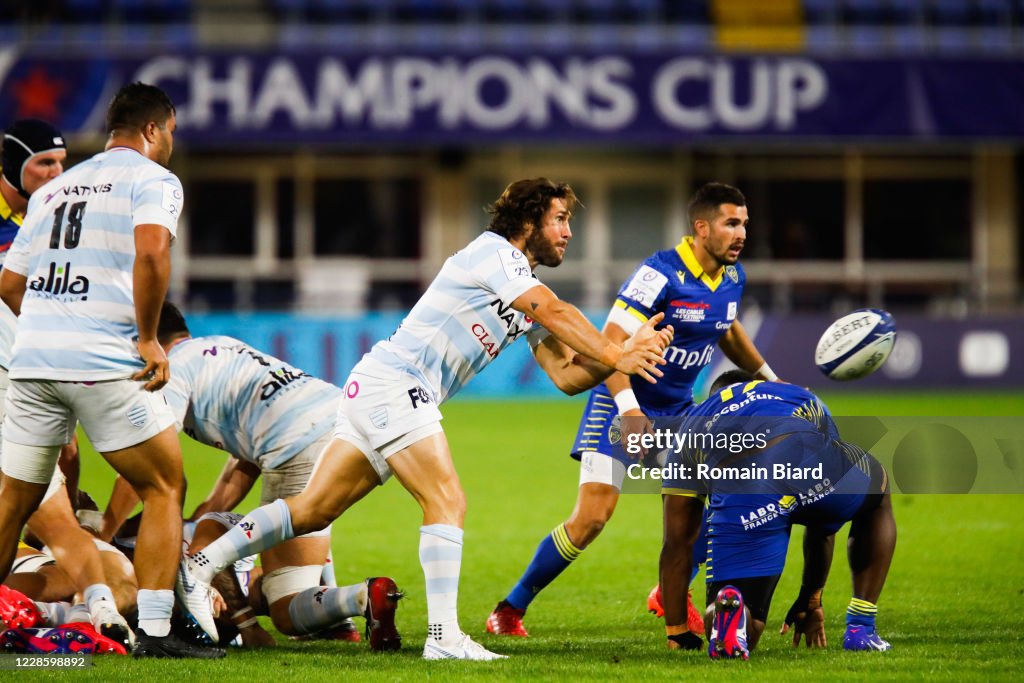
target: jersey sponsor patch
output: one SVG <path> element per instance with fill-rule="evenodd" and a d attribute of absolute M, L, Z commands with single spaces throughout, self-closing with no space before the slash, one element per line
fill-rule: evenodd
<path fill-rule="evenodd" d="M 726 321 L 732 321 L 736 318 L 737 312 L 737 302 L 733 301 L 729 301 L 727 307 Z"/>
<path fill-rule="evenodd" d="M 648 266 L 643 264 L 623 290 L 622 295 L 646 307 L 651 307 L 667 283 L 667 276 Z"/>
<path fill-rule="evenodd" d="M 162 193 L 161 208 L 176 217 L 180 217 L 181 206 L 183 199 L 183 194 L 182 189 L 171 183 L 167 182 L 162 182 Z"/>
<path fill-rule="evenodd" d="M 530 277 L 532 274 L 528 260 L 521 250 L 510 248 L 502 249 L 498 252 L 504 271 L 509 280 L 525 277 Z"/>
<path fill-rule="evenodd" d="M 704 321 L 707 311 L 711 306 L 704 302 L 690 302 L 678 300 L 674 300 L 669 305 L 676 310 L 672 313 L 672 319 L 684 322 L 699 323 Z"/>

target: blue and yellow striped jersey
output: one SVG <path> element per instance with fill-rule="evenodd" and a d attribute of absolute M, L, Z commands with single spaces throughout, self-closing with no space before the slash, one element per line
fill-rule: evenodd
<path fill-rule="evenodd" d="M 642 408 L 650 414 L 676 415 L 693 402 L 693 385 L 700 371 L 710 363 L 716 343 L 736 319 L 745 281 L 745 273 L 739 264 L 724 267 L 714 279 L 704 272 L 693 253 L 692 238 L 686 237 L 674 248 L 660 251 L 647 258 L 620 289 L 608 319 L 632 334 L 648 319 L 659 312 L 665 312 L 664 324 L 672 324 L 676 336 L 664 355 L 668 363 L 661 368 L 665 375 L 653 385 L 638 377 L 632 378 L 632 387 Z"/>

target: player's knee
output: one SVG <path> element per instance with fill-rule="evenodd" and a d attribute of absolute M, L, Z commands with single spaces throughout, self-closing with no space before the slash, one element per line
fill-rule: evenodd
<path fill-rule="evenodd" d="M 297 498 L 288 501 L 293 529 L 296 535 L 302 535 L 323 530 L 329 527 L 334 520 L 344 511 L 344 507 L 335 506 L 332 501 L 316 500 L 308 498 L 302 499 Z"/>
<path fill-rule="evenodd" d="M 318 586 L 322 572 L 322 566 L 318 565 L 280 567 L 265 575 L 262 580 L 262 591 L 268 605 L 271 619 L 277 629 L 287 635 L 301 635 L 305 633 L 292 619 L 291 609 L 294 598 L 301 592 Z"/>
<path fill-rule="evenodd" d="M 269 605 L 269 615 L 274 626 L 278 631 L 285 635 L 290 636 L 304 635 L 294 625 L 290 617 L 290 606 L 294 598 L 294 594 L 280 599 Z"/>
<path fill-rule="evenodd" d="M 589 544 L 593 540 L 602 532 L 607 522 L 607 517 L 589 519 L 584 528 L 585 540 L 581 539 L 581 543 Z"/>
<path fill-rule="evenodd" d="M 424 513 L 424 519 L 430 523 L 441 523 L 450 524 L 461 527 L 464 521 L 467 506 L 464 492 L 460 485 L 440 487 L 420 498 L 420 503 Z"/>
<path fill-rule="evenodd" d="M 566 525 L 567 531 L 573 544 L 582 549 L 586 547 L 596 539 L 603 530 L 610 516 L 598 514 L 597 515 L 581 516 L 569 521 Z"/>
<path fill-rule="evenodd" d="M 163 476 L 156 476 L 144 482 L 131 482 L 143 504 L 151 505 L 160 503 L 180 505 L 184 499 L 184 480 Z"/>
<path fill-rule="evenodd" d="M 467 506 L 465 494 L 461 487 L 458 487 L 457 490 L 450 492 L 447 498 L 447 508 L 452 515 L 456 517 L 460 521 L 464 520 L 466 512 Z"/>

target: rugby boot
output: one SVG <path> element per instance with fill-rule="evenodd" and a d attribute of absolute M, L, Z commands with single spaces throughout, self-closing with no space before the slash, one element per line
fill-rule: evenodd
<path fill-rule="evenodd" d="M 158 637 L 149 635 L 140 628 L 136 634 L 136 645 L 132 653 L 135 658 L 182 658 L 215 659 L 223 658 L 227 652 L 223 649 L 214 647 L 205 647 L 188 643 L 171 633 L 166 636 Z"/>
<path fill-rule="evenodd" d="M 22 628 L 31 628 L 42 621 L 42 616 L 35 602 L 20 592 L 0 583 L 0 621 L 9 629 Z"/>
<path fill-rule="evenodd" d="M 747 645 L 746 618 L 744 601 L 740 591 L 732 586 L 725 586 L 717 594 L 708 651 L 711 659 L 737 658 L 749 659 L 749 652 Z"/>
<path fill-rule="evenodd" d="M 374 577 L 366 579 L 367 595 L 367 605 L 364 615 L 366 619 L 366 628 L 365 637 L 370 642 L 370 649 L 380 651 L 393 651 L 401 648 L 401 638 L 395 624 L 395 614 L 398 602 L 404 595 L 397 587 L 394 581 L 387 577 Z"/>
<path fill-rule="evenodd" d="M 424 647 L 423 658 L 429 660 L 458 659 L 476 661 L 490 661 L 508 658 L 507 656 L 491 652 L 478 643 L 472 640 L 468 634 L 461 633 L 449 643 L 443 644 L 433 638 L 428 636 Z"/>
<path fill-rule="evenodd" d="M 857 651 L 886 651 L 892 648 L 891 644 L 880 637 L 873 627 L 862 625 L 848 625 L 844 636 L 843 647 L 846 650 Z"/>
<path fill-rule="evenodd" d="M 488 618 L 486 624 L 486 631 L 492 634 L 525 637 L 529 635 L 523 623 L 523 619 L 525 615 L 525 610 L 515 608 L 504 600 L 499 602 Z"/>

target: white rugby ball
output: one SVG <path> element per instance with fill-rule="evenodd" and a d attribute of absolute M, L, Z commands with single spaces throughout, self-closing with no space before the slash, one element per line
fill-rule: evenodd
<path fill-rule="evenodd" d="M 896 327 L 892 315 L 886 311 L 878 309 L 859 309 L 840 318 L 828 327 L 817 343 L 815 354 L 815 364 L 829 378 L 840 381 L 854 380 L 867 376 L 879 368 L 890 355 L 896 341 Z"/>

